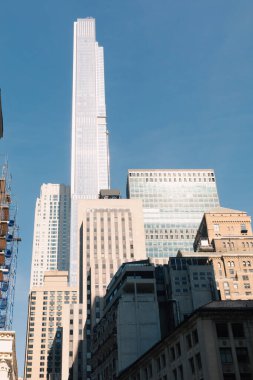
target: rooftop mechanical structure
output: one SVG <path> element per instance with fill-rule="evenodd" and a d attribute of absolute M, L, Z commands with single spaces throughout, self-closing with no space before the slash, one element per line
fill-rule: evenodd
<path fill-rule="evenodd" d="M 5 163 L 2 167 L 2 172 L 0 175 L 0 330 L 11 330 L 12 328 L 13 312 L 17 262 L 19 235 L 19 231 L 16 220 L 17 207 L 11 196 L 10 177 L 8 170 L 8 165 Z"/>

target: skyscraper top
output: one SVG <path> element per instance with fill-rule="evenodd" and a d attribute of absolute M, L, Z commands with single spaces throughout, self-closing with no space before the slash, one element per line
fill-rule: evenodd
<path fill-rule="evenodd" d="M 85 37 L 86 39 L 89 38 L 90 40 L 95 42 L 96 38 L 95 19 L 90 17 L 91 18 L 77 19 L 77 20 L 74 24 L 76 29 L 77 37 Z"/>

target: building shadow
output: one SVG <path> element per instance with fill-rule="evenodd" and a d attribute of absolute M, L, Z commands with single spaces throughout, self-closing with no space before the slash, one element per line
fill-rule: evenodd
<path fill-rule="evenodd" d="M 61 376 L 62 354 L 62 327 L 57 327 L 53 341 L 53 342 L 47 356 L 47 380 L 61 380 Z"/>

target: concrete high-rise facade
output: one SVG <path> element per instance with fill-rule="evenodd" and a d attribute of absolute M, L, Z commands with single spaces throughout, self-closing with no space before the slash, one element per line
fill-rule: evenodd
<path fill-rule="evenodd" d="M 219 296 L 216 287 L 215 276 L 213 266 L 209 259 L 204 257 L 196 257 L 188 253 L 187 257 L 181 256 L 175 257 L 171 257 L 167 265 L 159 266 L 156 267 L 156 276 L 158 281 L 157 288 L 159 292 L 158 300 L 159 304 L 161 321 L 161 328 L 162 336 L 165 336 L 174 330 L 176 326 L 186 319 L 196 310 L 200 307 L 212 301 L 218 300 Z"/>
<path fill-rule="evenodd" d="M 51 270 L 68 270 L 69 264 L 70 215 L 70 187 L 60 184 L 43 184 L 41 187 L 40 196 L 36 201 L 34 224 L 33 251 L 32 256 L 31 276 L 30 287 L 43 285 L 44 272 Z"/>
<path fill-rule="evenodd" d="M 68 286 L 68 271 L 50 271 L 45 273 L 44 277 L 43 286 L 36 286 L 31 289 L 29 297 L 26 347 L 25 362 L 24 379 L 30 379 L 34 380 L 43 379 L 47 380 L 49 379 L 58 380 L 62 379 L 61 369 L 62 365 L 62 332 L 63 326 L 62 322 L 63 316 L 63 309 L 65 305 L 69 304 L 73 305 L 77 303 L 78 298 L 76 289 Z"/>
<path fill-rule="evenodd" d="M 103 316 L 93 332 L 92 341 L 92 379 L 116 379 L 119 374 L 159 341 L 161 337 L 155 273 L 155 267 L 145 260 L 123 264 L 113 278 L 108 288 L 104 299 L 105 305 Z"/>
<path fill-rule="evenodd" d="M 128 198 L 133 199 L 142 199 L 143 203 L 144 219 L 146 238 L 146 248 L 147 256 L 153 259 L 166 259 L 171 256 L 175 256 L 179 249 L 186 251 L 192 251 L 193 244 L 195 236 L 204 212 L 213 208 L 219 206 L 219 202 L 214 171 L 210 169 L 140 169 L 132 169 L 128 171 L 127 192 Z"/>
<path fill-rule="evenodd" d="M 99 199 L 97 200 L 79 200 L 77 204 L 78 206 L 78 224 L 77 245 L 79 254 L 78 261 L 77 283 L 79 288 L 79 302 L 82 307 L 82 313 L 83 323 L 81 327 L 84 331 L 83 337 L 77 334 L 74 338 L 79 340 L 83 339 L 83 343 L 73 342 L 73 336 L 69 336 L 68 329 L 63 331 L 64 348 L 66 353 L 72 349 L 67 350 L 66 347 L 80 347 L 83 355 L 73 352 L 73 356 L 69 358 L 69 367 L 73 374 L 73 379 L 78 379 L 78 367 L 84 367 L 85 378 L 89 379 L 91 371 L 90 356 L 90 343 L 93 326 L 101 319 L 104 304 L 104 297 L 107 286 L 113 276 L 124 262 L 136 260 L 141 260 L 146 257 L 142 205 L 140 200 L 114 199 Z M 80 325 L 78 316 L 79 310 L 73 310 L 68 318 L 78 322 L 78 326 L 73 326 L 73 331 L 79 331 Z M 63 376 L 69 376 L 65 369 Z M 84 359 L 84 363 L 79 359 L 82 355 Z M 66 379 L 69 377 L 64 377 L 61 379 Z"/>
<path fill-rule="evenodd" d="M 104 87 L 104 64 L 103 47 L 99 46 L 96 40 L 95 19 L 91 18 L 79 19 L 74 23 L 73 78 L 72 113 L 72 139 L 71 162 L 71 251 L 70 280 L 73 285 L 77 280 L 78 263 L 77 240 L 77 199 L 98 199 L 100 189 L 108 189 L 110 185 L 108 133 L 106 123 L 105 88 Z"/>

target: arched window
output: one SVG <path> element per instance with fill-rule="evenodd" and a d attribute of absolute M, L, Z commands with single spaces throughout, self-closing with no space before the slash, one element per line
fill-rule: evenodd
<path fill-rule="evenodd" d="M 219 261 L 217 264 L 219 269 L 221 269 L 221 263 Z"/>
<path fill-rule="evenodd" d="M 244 260 L 243 262 L 243 266 L 246 266 L 246 262 Z"/>
<path fill-rule="evenodd" d="M 231 267 L 234 267 L 235 265 L 233 261 L 231 261 Z"/>

